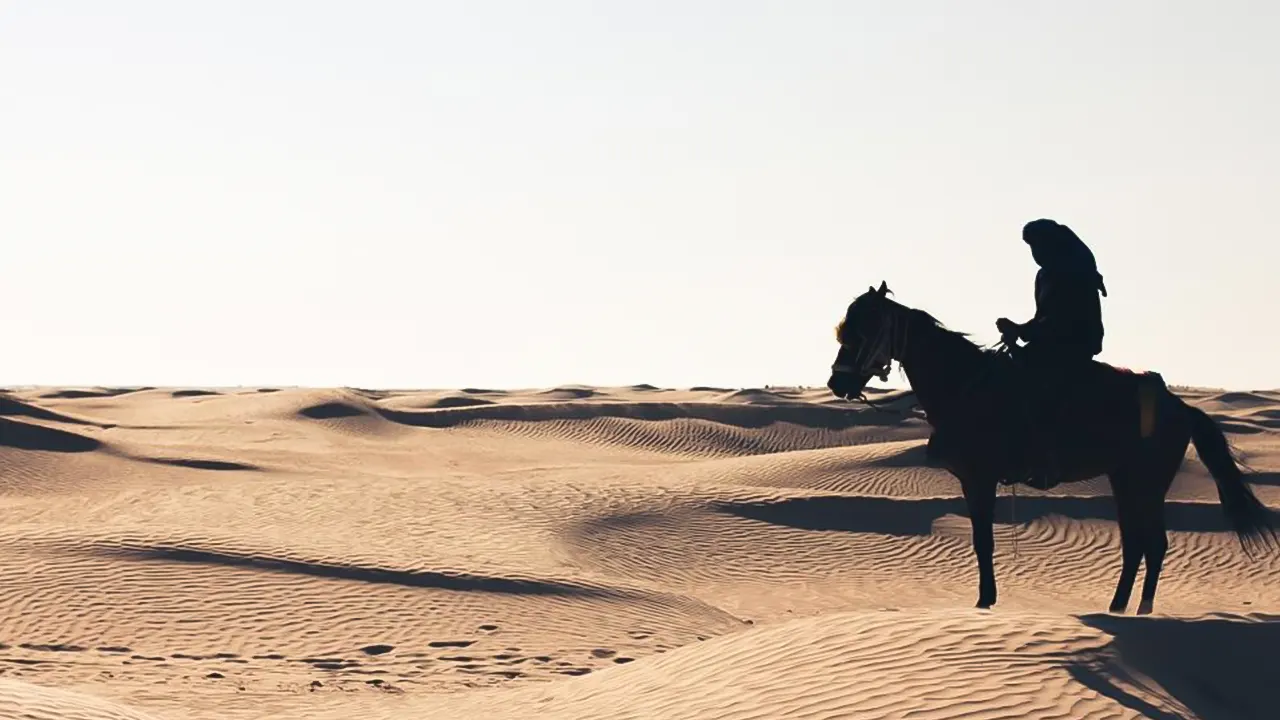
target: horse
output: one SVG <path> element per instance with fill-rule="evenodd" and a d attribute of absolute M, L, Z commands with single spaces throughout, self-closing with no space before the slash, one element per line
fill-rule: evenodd
<path fill-rule="evenodd" d="M 1223 512 L 1249 558 L 1257 547 L 1271 547 L 1276 540 L 1272 512 L 1253 495 L 1221 429 L 1208 414 L 1189 405 L 1171 391 L 1157 371 L 1135 372 L 1091 360 L 1074 378 L 1058 407 L 1050 439 L 1057 452 L 1058 483 L 1074 483 L 1107 475 L 1116 507 L 1122 547 L 1122 568 L 1109 611 L 1126 612 L 1141 562 L 1145 560 L 1146 572 L 1137 614 L 1151 614 L 1168 542 L 1164 514 L 1165 497 L 1184 460 L 1189 441 L 1213 477 Z M 837 398 L 867 401 L 862 391 L 873 376 L 886 380 L 894 360 L 906 375 L 933 431 L 928 448 L 930 457 L 959 480 L 971 522 L 972 543 L 979 570 L 978 608 L 990 609 L 998 600 L 994 568 L 993 516 L 998 485 L 1026 481 L 1015 458 L 1026 425 L 1022 374 L 1008 347 L 982 348 L 926 313 L 891 300 L 886 282 L 854 299 L 835 332 L 840 345 L 827 386 Z"/>

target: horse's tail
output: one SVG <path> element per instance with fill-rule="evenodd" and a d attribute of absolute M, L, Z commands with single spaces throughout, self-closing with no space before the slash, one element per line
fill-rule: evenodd
<path fill-rule="evenodd" d="M 1223 511 L 1247 553 L 1252 556 L 1253 547 L 1266 548 L 1277 540 L 1273 523 L 1273 512 L 1259 501 L 1245 481 L 1243 474 L 1222 431 L 1208 414 L 1183 402 L 1190 420 L 1192 440 L 1201 461 L 1209 471 L 1215 482 Z"/>

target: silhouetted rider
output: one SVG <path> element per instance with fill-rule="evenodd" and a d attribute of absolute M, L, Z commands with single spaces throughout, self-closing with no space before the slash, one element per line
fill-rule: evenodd
<path fill-rule="evenodd" d="M 1040 268 L 1035 279 L 1036 314 L 1023 325 L 1001 317 L 996 324 L 1005 343 L 1013 347 L 1019 338 L 1028 344 L 1016 350 L 1015 357 L 1029 373 L 1033 427 L 1035 440 L 1041 452 L 1053 450 L 1045 441 L 1054 429 L 1047 423 L 1056 406 L 1057 392 L 1076 370 L 1082 369 L 1102 350 L 1103 328 L 1099 295 L 1106 296 L 1106 289 L 1092 252 L 1069 227 L 1048 219 L 1039 219 L 1025 224 L 1022 234 Z M 1047 467 L 1030 467 L 1026 471 L 1038 475 L 1052 474 L 1055 469 L 1050 458 Z"/>
<path fill-rule="evenodd" d="M 1012 344 L 1019 338 L 1028 343 L 1019 354 L 1031 364 L 1056 360 L 1067 362 L 1088 360 L 1101 352 L 1104 333 L 1099 295 L 1106 296 L 1106 289 L 1092 252 L 1070 228 L 1047 218 L 1026 223 L 1022 234 L 1040 268 L 1035 279 L 1036 314 L 1029 322 L 1020 325 L 1002 317 L 996 323 L 1006 343 Z"/>

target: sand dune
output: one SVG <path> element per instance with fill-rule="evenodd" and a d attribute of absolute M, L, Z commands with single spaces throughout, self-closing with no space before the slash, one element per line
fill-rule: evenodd
<path fill-rule="evenodd" d="M 1280 635 L 1280 621 L 1238 616 L 1149 619 L 1009 613 L 993 616 L 974 611 L 896 612 L 864 611 L 782 622 L 693 645 L 643 663 L 602 672 L 573 683 L 528 687 L 508 693 L 484 693 L 440 705 L 440 710 L 471 717 L 520 717 L 519 708 L 537 708 L 540 717 L 681 718 L 759 718 L 963 718 L 1272 717 L 1275 704 L 1266 682 L 1275 675 L 1267 666 Z M 1207 661 L 1206 656 L 1221 656 L 1226 662 Z"/>
<path fill-rule="evenodd" d="M 1280 557 L 1247 558 L 1225 524 L 1212 482 L 1192 454 L 1167 503 L 1171 545 L 1154 618 L 1103 616 L 1120 568 L 1118 531 L 1105 480 L 1002 496 L 996 509 L 1000 603 L 992 612 L 973 611 L 977 576 L 959 484 L 924 457 L 927 429 L 908 392 L 880 393 L 880 410 L 834 401 L 823 388 L 669 389 L 640 386 L 418 391 L 275 388 L 32 388 L 0 395 L 0 717 L 49 718 L 918 718 L 1273 718 L 1272 686 L 1280 677 L 1270 653 L 1280 642 Z M 1220 422 L 1250 468 L 1258 497 L 1280 509 L 1280 392 L 1180 391 Z"/>

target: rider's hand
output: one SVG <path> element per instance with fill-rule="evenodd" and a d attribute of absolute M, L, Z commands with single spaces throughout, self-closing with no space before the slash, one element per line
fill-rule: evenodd
<path fill-rule="evenodd" d="M 996 328 L 1000 331 L 1002 340 L 1007 344 L 1012 344 L 1017 342 L 1020 326 L 1007 318 L 999 318 L 996 322 Z"/>

